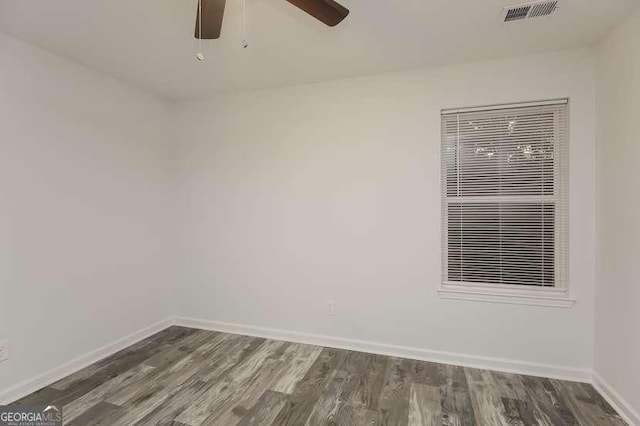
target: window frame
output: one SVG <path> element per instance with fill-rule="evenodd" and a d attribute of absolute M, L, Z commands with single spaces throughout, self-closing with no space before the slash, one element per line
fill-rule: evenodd
<path fill-rule="evenodd" d="M 554 130 L 557 134 L 561 131 L 565 134 L 554 138 L 554 150 L 562 155 L 554 164 L 554 194 L 548 198 L 557 206 L 562 206 L 566 212 L 562 227 L 557 226 L 562 217 L 556 217 L 555 248 L 555 261 L 556 285 L 551 287 L 504 284 L 475 283 L 451 281 L 445 279 L 448 269 L 448 203 L 462 203 L 466 201 L 447 196 L 446 181 L 441 182 L 442 234 L 442 273 L 438 293 L 441 298 L 502 303 L 567 308 L 573 306 L 575 301 L 571 294 L 569 283 L 569 230 L 570 224 L 569 199 L 570 106 L 568 98 L 543 101 L 513 103 L 465 108 L 445 109 L 441 110 L 441 126 L 444 116 L 469 112 L 478 112 L 494 110 L 541 106 L 566 105 L 565 115 L 566 125 L 563 130 L 557 122 Z M 444 140 L 445 128 L 441 127 L 441 176 L 443 180 L 446 172 L 444 162 Z M 494 197 L 481 197 L 485 203 L 490 198 L 505 202 L 498 195 Z M 519 198 L 534 198 L 538 196 L 525 196 Z M 565 245 L 560 243 L 561 238 L 565 238 Z M 538 197 L 534 202 L 540 202 Z"/>

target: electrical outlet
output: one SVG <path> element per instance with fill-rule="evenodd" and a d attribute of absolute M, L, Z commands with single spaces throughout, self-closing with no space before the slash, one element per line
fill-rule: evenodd
<path fill-rule="evenodd" d="M 330 300 L 327 303 L 327 315 L 332 316 L 335 314 L 335 306 L 334 301 Z"/>
<path fill-rule="evenodd" d="M 0 362 L 8 360 L 9 355 L 8 350 L 8 341 L 6 340 L 2 340 L 4 341 L 0 341 Z"/>

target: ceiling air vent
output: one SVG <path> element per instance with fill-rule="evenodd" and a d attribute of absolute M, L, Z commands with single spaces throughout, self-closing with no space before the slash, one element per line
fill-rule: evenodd
<path fill-rule="evenodd" d="M 504 8 L 504 22 L 508 22 L 526 19 L 543 16 L 548 16 L 557 10 L 559 1 L 557 0 L 543 0 L 541 1 L 535 1 L 527 3 L 510 6 Z"/>

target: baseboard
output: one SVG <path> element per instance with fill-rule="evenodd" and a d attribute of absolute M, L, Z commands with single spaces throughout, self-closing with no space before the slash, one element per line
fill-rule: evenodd
<path fill-rule="evenodd" d="M 6 405 L 55 382 L 92 364 L 150 336 L 174 324 L 174 318 L 170 317 L 121 338 L 116 341 L 73 359 L 61 365 L 35 377 L 24 381 L 10 388 L 0 392 L 0 405 Z"/>
<path fill-rule="evenodd" d="M 359 340 L 319 335 L 254 326 L 187 318 L 177 316 L 175 324 L 180 326 L 232 333 L 327 347 L 386 355 L 461 366 L 528 375 L 581 382 L 590 383 L 592 378 L 592 371 L 565 367 L 472 355 L 443 352 Z"/>
<path fill-rule="evenodd" d="M 607 401 L 623 418 L 630 426 L 640 426 L 640 415 L 617 391 L 596 372 L 594 370 L 593 375 L 593 385 L 596 389 Z"/>

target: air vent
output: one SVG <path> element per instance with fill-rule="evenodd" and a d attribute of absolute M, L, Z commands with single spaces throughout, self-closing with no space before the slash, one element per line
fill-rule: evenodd
<path fill-rule="evenodd" d="M 557 10 L 559 1 L 557 0 L 543 0 L 541 1 L 536 1 L 517 5 L 509 6 L 504 8 L 504 22 L 508 22 L 550 15 Z"/>
<path fill-rule="evenodd" d="M 531 6 L 523 6 L 521 7 L 516 7 L 508 8 L 506 14 L 504 21 L 506 22 L 523 19 L 527 18 L 528 15 L 531 9 Z"/>

